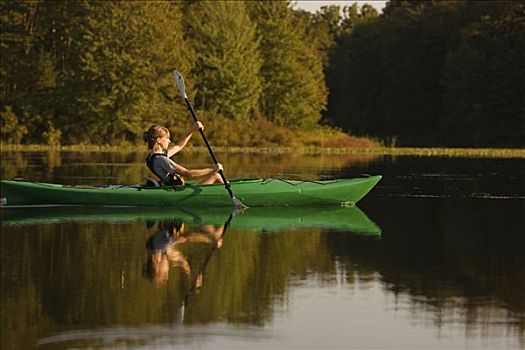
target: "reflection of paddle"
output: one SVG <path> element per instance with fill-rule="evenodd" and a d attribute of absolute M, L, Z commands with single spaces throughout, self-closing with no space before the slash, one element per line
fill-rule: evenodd
<path fill-rule="evenodd" d="M 184 80 L 181 74 L 176 69 L 174 72 L 175 78 L 177 85 L 193 118 L 195 122 L 199 122 L 185 91 L 185 87 Z M 219 170 L 219 173 L 224 183 L 225 187 L 229 194 L 236 208 L 246 208 L 246 206 L 239 200 L 235 197 L 230 184 L 227 180 L 222 170 Z M 211 147 L 203 130 L 199 129 L 200 133 L 214 162 L 217 166 L 218 161 Z"/>
<path fill-rule="evenodd" d="M 223 239 L 232 220 L 236 214 L 235 211 L 232 211 L 228 218 L 223 226 L 223 229 L 221 234 L 206 256 L 203 263 L 197 273 L 196 276 L 192 282 L 192 284 L 189 291 L 187 294 L 188 298 L 190 293 L 191 294 L 197 289 L 196 286 L 196 281 L 199 276 L 203 275 L 207 267 L 208 263 L 210 259 L 214 253 L 218 248 L 218 244 L 217 244 L 219 240 Z"/>
<path fill-rule="evenodd" d="M 192 278 L 190 287 L 185 294 L 184 299 L 181 306 L 176 318 L 175 324 L 182 324 L 184 320 L 185 307 L 189 304 L 191 296 L 194 294 L 197 289 L 197 284 L 199 276 L 203 276 L 209 262 L 214 253 L 218 248 L 216 243 L 212 247 L 206 256 L 201 266 L 196 275 Z M 225 235 L 230 224 L 232 220 L 238 212 L 235 208 L 231 213 L 228 218 L 224 223 L 222 232 L 218 240 L 222 239 Z"/>

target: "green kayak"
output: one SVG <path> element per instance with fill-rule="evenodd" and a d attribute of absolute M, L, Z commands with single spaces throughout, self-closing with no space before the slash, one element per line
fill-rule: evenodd
<path fill-rule="evenodd" d="M 165 207 L 117 207 L 95 206 L 50 206 L 48 207 L 24 207 L 12 208 L 2 211 L 2 226 L 56 224 L 72 222 L 79 223 L 124 223 L 147 220 L 164 221 L 178 220 L 191 225 L 207 224 L 222 225 L 228 219 L 231 212 L 231 208 L 197 208 L 189 210 Z M 250 208 L 236 215 L 231 222 L 230 227 L 264 230 L 264 232 L 300 228 L 320 228 L 349 231 L 354 233 L 377 236 L 381 234 L 381 229 L 357 207 L 325 207 L 270 207 Z"/>
<path fill-rule="evenodd" d="M 2 201 L 4 206 L 21 205 L 109 205 L 142 206 L 163 206 L 193 208 L 198 207 L 232 207 L 232 201 L 222 184 L 199 186 L 189 184 L 182 186 L 160 188 L 139 186 L 108 186 L 104 187 L 70 186 L 44 183 L 1 180 Z M 381 176 L 370 176 L 361 178 L 320 181 L 297 181 L 277 179 L 243 179 L 230 182 L 236 197 L 246 205 L 250 207 L 277 206 L 317 206 L 351 204 L 355 204 L 369 192 L 381 178 Z"/>

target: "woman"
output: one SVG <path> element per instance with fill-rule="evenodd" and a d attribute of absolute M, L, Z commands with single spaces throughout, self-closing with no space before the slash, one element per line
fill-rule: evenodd
<path fill-rule="evenodd" d="M 212 168 L 196 169 L 188 169 L 169 159 L 183 149 L 191 137 L 192 133 L 204 128 L 201 122 L 196 122 L 188 132 L 177 142 L 170 146 L 170 133 L 168 129 L 162 126 L 156 125 L 152 126 L 144 133 L 143 138 L 148 145 L 149 153 L 146 159 L 146 164 L 153 174 L 163 183 L 172 186 L 184 184 L 184 178 L 194 179 L 199 178 L 198 185 L 204 185 L 218 183 L 223 183 L 221 176 L 218 172 L 223 169 L 222 165 L 219 163 Z"/>

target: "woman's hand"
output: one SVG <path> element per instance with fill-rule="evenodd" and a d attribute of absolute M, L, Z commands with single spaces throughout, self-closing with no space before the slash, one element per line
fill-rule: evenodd
<path fill-rule="evenodd" d="M 192 126 L 191 131 L 193 132 L 201 130 L 204 130 L 204 128 L 203 124 L 199 121 L 195 122 Z"/>
<path fill-rule="evenodd" d="M 218 163 L 216 164 L 215 164 L 213 168 L 213 172 L 216 173 L 222 170 L 223 170 L 223 168 L 222 164 Z"/>

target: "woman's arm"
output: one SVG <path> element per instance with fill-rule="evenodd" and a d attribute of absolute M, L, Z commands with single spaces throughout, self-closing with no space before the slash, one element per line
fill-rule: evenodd
<path fill-rule="evenodd" d="M 170 157 L 182 150 L 190 139 L 193 132 L 197 131 L 204 128 L 201 122 L 195 122 L 188 132 L 169 148 L 167 152 L 167 156 Z"/>
<path fill-rule="evenodd" d="M 214 174 L 223 169 L 222 165 L 219 163 L 220 164 L 214 166 L 213 168 L 193 169 L 188 169 L 178 164 L 177 163 L 176 173 L 190 179 L 192 178 L 201 177 Z"/>
<path fill-rule="evenodd" d="M 170 246 L 167 252 L 167 256 L 171 264 L 171 266 L 176 267 L 181 267 L 185 274 L 189 277 L 191 269 L 188 261 L 184 254 L 176 249 Z"/>

